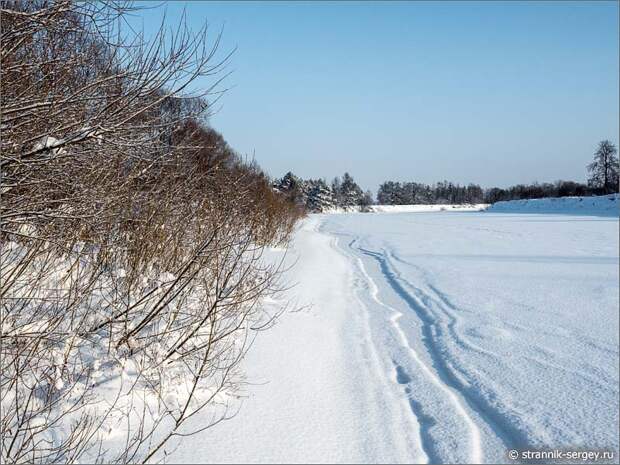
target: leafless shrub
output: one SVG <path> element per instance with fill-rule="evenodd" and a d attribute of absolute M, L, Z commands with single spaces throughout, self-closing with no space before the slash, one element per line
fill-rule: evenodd
<path fill-rule="evenodd" d="M 172 37 L 162 28 L 153 42 L 121 35 L 117 24 L 132 6 L 115 2 L 1 1 L 0 163 L 2 168 L 0 243 L 1 312 L 0 317 L 0 457 L 7 462 L 128 462 L 161 460 L 168 439 L 190 433 L 185 422 L 201 410 L 211 412 L 205 429 L 226 418 L 239 380 L 238 366 L 256 331 L 268 327 L 279 313 L 269 314 L 260 304 L 261 298 L 280 291 L 281 263 L 263 259 L 267 246 L 287 243 L 301 213 L 271 190 L 258 166 L 243 162 L 216 132 L 205 126 L 208 96 L 215 98 L 227 57 L 216 59 L 220 36 L 208 42 L 205 29 L 194 35 L 182 24 Z M 184 92 L 197 77 L 210 77 L 213 85 L 201 95 L 187 96 Z"/>

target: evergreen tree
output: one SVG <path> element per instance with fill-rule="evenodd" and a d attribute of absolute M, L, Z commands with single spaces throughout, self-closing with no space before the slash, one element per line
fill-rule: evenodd
<path fill-rule="evenodd" d="M 305 205 L 307 201 L 307 196 L 306 187 L 304 181 L 289 171 L 284 177 L 274 182 L 273 187 L 280 192 L 286 195 L 298 205 Z"/>
<path fill-rule="evenodd" d="M 339 177 L 335 177 L 332 182 L 331 186 L 333 195 L 334 195 L 335 203 L 337 206 L 341 206 L 342 204 L 341 186 L 341 182 Z"/>
<path fill-rule="evenodd" d="M 306 206 L 309 211 L 314 212 L 322 212 L 333 208 L 336 206 L 336 202 L 332 188 L 322 179 L 312 180 L 307 181 L 308 186 Z"/>
<path fill-rule="evenodd" d="M 362 201 L 364 197 L 364 193 L 354 180 L 352 176 L 347 172 L 345 172 L 340 189 L 340 205 L 344 207 L 351 206 L 357 206 L 362 205 Z"/>
<path fill-rule="evenodd" d="M 370 206 L 374 203 L 373 200 L 372 194 L 368 189 L 364 194 L 361 200 L 360 206 L 362 207 L 362 211 L 367 211 Z"/>

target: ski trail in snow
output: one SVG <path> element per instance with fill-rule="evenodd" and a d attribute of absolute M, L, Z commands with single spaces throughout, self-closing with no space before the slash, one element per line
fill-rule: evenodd
<path fill-rule="evenodd" d="M 425 425 L 422 418 L 414 412 L 414 417 L 413 422 L 418 434 L 420 446 L 421 455 L 413 458 L 412 462 L 417 463 L 435 463 L 436 461 L 434 456 L 429 453 L 425 439 Z M 370 354 L 374 368 L 378 373 L 382 374 L 381 364 L 379 360 L 380 356 L 375 347 L 372 338 L 369 321 L 368 308 L 359 297 L 356 292 L 355 294 L 357 302 L 364 308 L 366 316 L 364 320 L 365 330 Z M 389 391 L 390 386 L 386 381 L 385 377 L 381 376 L 380 377 L 383 386 Z M 411 398 L 408 399 L 411 406 Z"/>
<path fill-rule="evenodd" d="M 459 333 L 458 328 L 461 323 L 459 313 L 472 312 L 462 308 L 457 308 L 441 291 L 431 284 L 426 276 L 425 271 L 418 266 L 403 259 L 397 255 L 389 248 L 385 254 L 385 259 L 391 269 L 396 269 L 391 260 L 401 263 L 418 271 L 423 274 L 425 286 L 431 291 L 432 295 L 413 285 L 404 279 L 397 273 L 400 280 L 415 293 L 419 294 L 425 308 L 430 309 L 431 305 L 435 307 L 445 314 L 449 321 L 447 327 L 454 342 L 463 348 L 477 353 L 490 359 L 495 360 L 499 358 L 498 354 L 485 349 L 465 338 Z"/>
<path fill-rule="evenodd" d="M 370 322 L 370 309 L 360 296 L 360 293 L 367 293 L 369 284 L 364 278 L 365 283 L 360 285 L 362 279 L 355 279 L 353 284 L 355 289 L 352 294 L 364 312 L 361 318 L 364 332 L 363 336 L 364 346 L 368 352 L 367 355 L 374 371 L 381 384 L 382 388 L 380 395 L 386 402 L 385 408 L 394 411 L 382 421 L 386 422 L 380 427 L 390 429 L 390 434 L 402 453 L 399 460 L 406 463 L 437 463 L 433 456 L 424 447 L 425 443 L 422 438 L 425 433 L 425 424 L 414 411 L 413 417 L 406 414 L 407 406 L 413 408 L 412 400 L 409 395 L 408 388 L 406 400 L 396 394 L 385 375 L 380 355 L 372 334 Z M 338 237 L 334 237 L 330 242 L 330 246 L 350 263 L 351 255 L 345 252 Z M 405 423 L 393 424 L 397 414 Z M 405 409 L 391 407 L 397 403 L 404 403 Z M 407 430 L 412 430 L 412 434 L 408 437 L 402 433 Z M 350 248 L 355 239 L 345 245 Z M 392 399 L 385 399 L 386 395 L 391 395 Z M 320 233 L 320 224 L 315 230 Z M 414 438 L 418 439 L 414 442 L 410 440 Z"/>
<path fill-rule="evenodd" d="M 469 430 L 471 441 L 469 454 L 471 463 L 482 463 L 483 459 L 480 430 L 464 408 L 459 398 L 452 388 L 442 381 L 440 377 L 424 363 L 414 348 L 410 345 L 405 333 L 401 327 L 399 321 L 403 314 L 398 310 L 383 302 L 379 297 L 379 289 L 374 281 L 367 272 L 362 260 L 356 256 L 357 263 L 360 271 L 369 284 L 370 297 L 379 305 L 391 311 L 390 322 L 398 335 L 402 345 L 409 353 L 421 370 L 431 381 L 436 387 L 448 397 L 454 406 L 455 410 L 461 415 Z M 427 454 L 432 456 L 432 446 L 428 442 L 422 433 L 421 437 L 424 449 Z M 397 377 L 405 375 L 402 371 L 402 367 L 397 364 Z M 364 253 L 375 255 L 374 253 L 357 248 Z M 437 461 L 438 457 L 430 457 L 433 463 Z M 414 403 L 412 403 L 412 411 L 415 413 Z"/>
<path fill-rule="evenodd" d="M 379 253 L 371 251 L 358 247 L 361 252 L 376 259 L 379 263 L 386 278 L 392 287 L 418 315 L 423 321 L 426 334 L 427 346 L 439 370 L 438 373 L 444 382 L 460 393 L 471 409 L 491 428 L 507 449 L 525 448 L 529 446 L 529 439 L 526 432 L 510 421 L 506 417 L 490 406 L 488 402 L 466 382 L 454 373 L 455 367 L 447 360 L 440 356 L 436 344 L 436 339 L 441 333 L 441 326 L 430 308 L 416 293 L 437 303 L 445 300 L 440 298 L 441 293 L 433 288 L 434 293 L 437 294 L 437 300 L 432 298 L 426 293 L 402 277 L 390 262 L 389 256 L 393 256 L 389 252 Z M 491 352 L 485 351 L 488 356 L 495 356 Z M 405 287 L 409 288 L 412 292 L 407 292 Z"/>

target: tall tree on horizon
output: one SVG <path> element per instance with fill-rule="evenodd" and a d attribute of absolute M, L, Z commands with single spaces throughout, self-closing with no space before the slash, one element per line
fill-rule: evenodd
<path fill-rule="evenodd" d="M 594 155 L 594 161 L 587 166 L 589 174 L 588 184 L 593 187 L 602 189 L 605 194 L 618 192 L 619 180 L 618 181 L 619 164 L 616 147 L 608 140 L 604 140 L 599 143 L 598 148 Z"/>

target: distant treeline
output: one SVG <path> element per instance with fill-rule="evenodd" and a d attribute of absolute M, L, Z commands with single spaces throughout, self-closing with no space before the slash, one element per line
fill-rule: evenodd
<path fill-rule="evenodd" d="M 404 182 L 386 181 L 379 186 L 375 202 L 384 205 L 447 204 L 467 204 L 494 203 L 500 201 L 554 197 L 604 195 L 618 191 L 618 164 L 617 149 L 611 142 L 604 140 L 599 143 L 592 162 L 587 167 L 589 175 L 587 184 L 571 181 L 560 180 L 553 183 L 520 184 L 506 188 L 484 188 L 476 184 L 461 185 L 446 181 L 439 182 L 432 185 L 414 182 Z M 362 210 L 374 203 L 372 195 L 369 191 L 364 192 L 347 172 L 341 179 L 337 177 L 329 184 L 323 179 L 315 179 L 304 180 L 289 172 L 283 178 L 274 180 L 272 186 L 275 190 L 284 194 L 289 200 L 311 212 L 318 212 L 336 208 L 358 207 Z"/>
<path fill-rule="evenodd" d="M 485 190 L 484 203 L 494 203 L 498 201 L 555 197 L 580 196 L 602 195 L 607 193 L 604 188 L 589 186 L 585 184 L 572 181 L 563 181 L 561 180 L 554 183 L 537 183 L 526 185 L 521 184 L 505 188 L 493 188 Z"/>
<path fill-rule="evenodd" d="M 311 212 L 320 212 L 338 208 L 345 209 L 355 207 L 363 209 L 375 203 L 382 205 L 451 204 L 469 204 L 494 203 L 499 201 L 555 197 L 602 195 L 609 192 L 604 189 L 572 181 L 557 181 L 553 183 L 543 183 L 521 184 L 505 188 L 491 188 L 485 189 L 476 184 L 461 185 L 446 181 L 431 185 L 414 182 L 401 182 L 387 181 L 381 184 L 378 190 L 375 202 L 370 192 L 363 192 L 350 174 L 345 173 L 342 179 L 336 177 L 330 185 L 324 179 L 314 179 L 304 180 L 289 172 L 283 178 L 275 180 L 272 185 L 275 190 L 286 195 L 291 201 Z"/>
<path fill-rule="evenodd" d="M 382 204 L 396 205 L 417 204 L 437 204 L 492 203 L 501 201 L 555 197 L 603 195 L 619 191 L 617 148 L 609 141 L 604 139 L 599 144 L 592 161 L 587 167 L 589 175 L 587 184 L 571 181 L 560 180 L 553 183 L 546 183 L 520 184 L 506 188 L 500 188 L 496 187 L 484 189 L 474 183 L 464 186 L 445 181 L 430 185 L 413 182 L 399 182 L 387 181 L 380 185 L 377 195 L 377 203 Z"/>
<path fill-rule="evenodd" d="M 385 205 L 435 204 L 452 204 L 475 203 L 482 203 L 484 198 L 484 191 L 480 186 L 473 184 L 462 186 L 447 181 L 439 182 L 434 185 L 430 185 L 413 182 L 401 182 L 387 181 L 380 185 L 377 195 L 377 203 Z"/>
<path fill-rule="evenodd" d="M 572 181 L 558 181 L 554 183 L 545 183 L 521 184 L 505 188 L 496 188 L 484 189 L 476 184 L 469 184 L 465 186 L 446 181 L 430 185 L 413 182 L 399 182 L 387 181 L 380 185 L 377 195 L 377 203 L 387 205 L 432 204 L 462 204 L 493 203 L 498 201 L 554 197 L 600 195 L 604 193 L 602 189 L 588 186 L 588 185 Z"/>
<path fill-rule="evenodd" d="M 283 177 L 274 181 L 272 185 L 275 190 L 286 195 L 291 201 L 311 212 L 319 212 L 337 208 L 358 207 L 362 209 L 375 203 L 383 205 L 448 204 L 468 204 L 491 203 L 504 200 L 526 199 L 552 197 L 600 195 L 606 192 L 602 189 L 571 181 L 558 181 L 554 183 L 545 183 L 521 184 L 503 189 L 499 188 L 484 189 L 476 184 L 461 185 L 446 181 L 431 185 L 414 182 L 401 182 L 387 181 L 380 185 L 375 201 L 370 192 L 364 192 L 349 173 L 345 173 L 342 178 L 337 177 L 330 183 L 322 179 L 312 179 L 304 180 L 290 172 Z"/>

